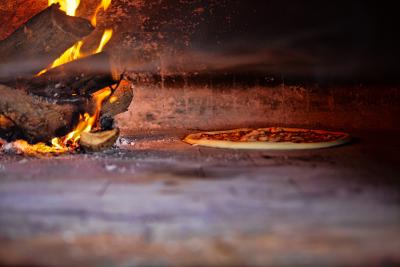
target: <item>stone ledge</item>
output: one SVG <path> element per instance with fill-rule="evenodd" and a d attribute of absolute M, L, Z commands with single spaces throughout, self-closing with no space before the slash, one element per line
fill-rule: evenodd
<path fill-rule="evenodd" d="M 311 86 L 282 85 L 246 87 L 242 86 L 221 86 L 217 88 L 205 85 L 199 86 L 162 87 L 155 85 L 136 85 L 134 99 L 128 112 L 122 114 L 117 118 L 123 134 L 129 134 L 138 130 L 175 129 L 215 129 L 236 127 L 277 125 L 282 126 L 298 126 L 302 127 L 353 130 L 400 130 L 400 90 L 394 86 L 331 86 L 327 87 Z"/>

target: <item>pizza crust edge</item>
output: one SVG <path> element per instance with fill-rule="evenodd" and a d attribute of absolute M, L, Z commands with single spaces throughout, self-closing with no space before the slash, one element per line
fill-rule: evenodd
<path fill-rule="evenodd" d="M 198 139 L 199 136 L 203 134 L 215 134 L 236 132 L 242 130 L 247 130 L 252 128 L 245 128 L 235 129 L 223 131 L 212 131 L 190 134 L 185 137 L 183 141 L 187 143 L 195 146 L 199 145 L 202 146 L 218 148 L 243 149 L 249 149 L 286 150 L 309 149 L 315 149 L 326 148 L 343 145 L 351 141 L 351 136 L 347 133 L 327 131 L 323 130 L 312 130 L 296 128 L 274 127 L 270 128 L 277 128 L 282 129 L 286 131 L 309 131 L 318 133 L 331 134 L 341 135 L 343 136 L 334 141 L 326 142 L 302 143 L 287 142 L 249 141 L 236 141 L 214 140 Z M 257 128 L 260 129 L 269 129 L 267 128 Z"/>

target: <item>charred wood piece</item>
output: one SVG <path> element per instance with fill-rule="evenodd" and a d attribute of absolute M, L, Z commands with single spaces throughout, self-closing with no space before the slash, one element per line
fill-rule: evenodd
<path fill-rule="evenodd" d="M 29 93 L 44 97 L 58 99 L 65 99 L 84 96 L 88 97 L 93 93 L 99 90 L 117 83 L 117 80 L 113 78 L 109 55 L 105 52 L 101 52 L 90 56 L 73 61 L 49 70 L 45 73 L 39 76 L 29 79 L 20 80 L 16 85 L 17 88 L 22 89 Z"/>
<path fill-rule="evenodd" d="M 63 136 L 72 130 L 76 125 L 79 118 L 79 114 L 89 106 L 83 98 L 80 103 L 67 103 L 61 104 L 42 97 L 30 95 L 23 91 L 2 85 L 0 85 L 0 115 L 2 118 L 0 128 L 0 137 L 11 141 L 18 138 L 26 140 L 30 143 L 47 142 L 53 138 Z"/>
<path fill-rule="evenodd" d="M 101 111 L 101 117 L 113 117 L 119 114 L 127 111 L 133 99 L 133 86 L 131 82 L 125 80 L 121 80 L 118 86 L 103 104 Z"/>
<path fill-rule="evenodd" d="M 75 43 L 92 32 L 94 28 L 88 20 L 82 18 L 69 16 L 59 9 L 59 5 L 53 4 L 33 17 L 20 27 L 8 37 L 0 42 L 0 56 L 1 60 L 0 67 L 0 83 L 7 84 L 14 88 L 12 84 L 15 79 L 30 77 L 36 74 L 47 67 L 67 49 Z"/>

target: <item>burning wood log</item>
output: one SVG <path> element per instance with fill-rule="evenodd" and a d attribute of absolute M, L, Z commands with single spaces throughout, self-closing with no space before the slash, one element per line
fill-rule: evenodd
<path fill-rule="evenodd" d="M 112 35 L 112 30 L 106 30 L 98 47 L 91 55 L 78 59 L 64 56 L 73 50 L 64 51 L 94 29 L 87 20 L 68 16 L 60 10 L 58 5 L 53 5 L 35 16 L 5 40 L 0 42 L 0 56 L 4 59 L 0 66 L 0 96 L 0 137 L 10 141 L 24 139 L 13 143 L 23 151 L 30 151 L 34 153 L 60 153 L 71 151 L 79 146 L 88 151 L 96 151 L 110 147 L 115 143 L 120 131 L 114 127 L 113 116 L 126 111 L 133 97 L 131 84 L 119 80 L 111 65 L 109 55 L 101 50 Z M 102 127 L 102 118 L 111 123 L 106 127 Z M 63 57 L 53 61 L 64 52 Z M 52 68 L 48 68 L 52 61 Z M 51 141 L 52 146 L 47 145 Z M 112 88 L 115 83 L 117 87 Z"/>
<path fill-rule="evenodd" d="M 73 129 L 77 122 L 82 108 L 87 106 L 84 100 L 80 100 L 74 103 L 58 103 L 42 97 L 30 95 L 23 91 L 0 85 L 0 114 L 2 119 L 0 121 L 0 138 L 14 140 L 18 138 L 23 139 L 31 143 L 34 143 L 42 141 L 47 142 L 53 138 L 59 136 L 63 136 Z"/>
<path fill-rule="evenodd" d="M 44 97 L 59 99 L 65 99 L 77 97 L 87 96 L 101 89 L 117 83 L 117 80 L 113 76 L 109 56 L 106 52 L 102 52 L 90 56 L 73 61 L 49 70 L 43 74 L 30 79 L 26 79 L 19 81 L 16 85 L 16 87 L 30 93 Z"/>
<path fill-rule="evenodd" d="M 79 115 L 85 112 L 92 113 L 96 106 L 96 102 L 93 98 L 88 99 L 75 97 L 74 99 L 70 98 L 56 100 L 38 96 L 32 95 L 22 90 L 0 85 L 0 94 L 3 96 L 0 100 L 0 137 L 10 141 L 18 139 L 22 139 L 26 140 L 30 143 L 42 142 L 49 142 L 52 138 L 62 136 L 74 129 L 76 125 Z M 113 129 L 113 117 L 126 111 L 131 103 L 133 97 L 132 86 L 130 82 L 122 80 L 110 98 L 105 99 L 101 110 L 100 117 L 101 129 L 106 130 Z M 90 140 L 85 143 L 90 143 Z"/>
<path fill-rule="evenodd" d="M 56 58 L 75 43 L 92 32 L 94 28 L 88 20 L 82 18 L 67 16 L 64 12 L 60 10 L 58 4 L 53 4 L 41 12 L 36 15 L 27 22 L 21 26 L 5 40 L 0 41 L 0 57 L 2 61 L 0 64 L 0 83 L 9 83 L 13 81 L 17 78 L 26 77 L 30 77 L 45 68 Z"/>

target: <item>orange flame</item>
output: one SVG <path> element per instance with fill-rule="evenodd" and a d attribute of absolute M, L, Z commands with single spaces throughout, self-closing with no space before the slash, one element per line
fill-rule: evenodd
<path fill-rule="evenodd" d="M 65 147 L 76 148 L 82 132 L 90 132 L 95 125 L 98 120 L 100 113 L 103 101 L 111 94 L 111 90 L 109 88 L 105 88 L 97 92 L 92 95 L 96 105 L 95 111 L 93 115 L 86 113 L 80 116 L 80 120 L 78 124 L 75 129 L 64 137 L 60 138 L 53 138 L 51 142 L 54 147 L 61 147 L 59 148 Z"/>
<path fill-rule="evenodd" d="M 91 22 L 93 26 L 96 26 L 97 22 L 97 15 L 101 8 L 102 9 L 105 11 L 107 10 L 111 3 L 111 0 L 101 0 L 101 2 L 97 7 L 93 17 L 92 16 Z"/>
<path fill-rule="evenodd" d="M 111 38 L 113 33 L 112 29 L 106 29 L 103 34 L 97 49 L 89 53 L 84 54 L 80 51 L 85 42 L 79 41 L 72 46 L 68 49 L 47 68 L 39 72 L 36 76 L 39 76 L 45 73 L 50 69 L 83 57 L 85 57 L 102 51 Z M 56 3 L 60 3 L 60 9 L 64 11 L 71 16 L 75 16 L 76 10 L 79 6 L 81 0 L 48 0 L 48 5 Z M 101 2 L 96 9 L 96 11 L 92 19 L 92 23 L 95 27 L 97 18 L 97 14 L 102 7 L 104 11 L 108 8 L 111 3 L 111 0 L 101 0 Z"/>
<path fill-rule="evenodd" d="M 93 94 L 92 96 L 96 105 L 95 112 L 91 115 L 87 112 L 80 116 L 80 120 L 78 124 L 75 129 L 63 137 L 57 137 L 52 139 L 51 142 L 52 146 L 49 146 L 44 143 L 38 143 L 32 145 L 23 140 L 20 140 L 13 142 L 14 147 L 18 150 L 22 151 L 27 154 L 35 155 L 39 154 L 60 153 L 64 153 L 70 151 L 72 151 L 78 147 L 78 143 L 82 132 L 89 132 L 95 127 L 100 115 L 102 105 L 104 101 L 111 93 L 111 88 L 105 88 Z"/>
<path fill-rule="evenodd" d="M 43 74 L 49 70 L 49 69 L 54 68 L 61 65 L 72 61 L 82 57 L 82 55 L 80 51 L 83 44 L 83 41 L 78 41 L 78 42 L 68 49 L 58 58 L 54 61 L 50 67 L 43 70 L 39 72 L 36 76 L 39 76 Z"/>
<path fill-rule="evenodd" d="M 90 53 L 86 54 L 82 53 L 81 49 L 84 43 L 83 41 L 79 41 L 73 45 L 73 46 L 68 49 L 58 58 L 53 62 L 51 66 L 39 72 L 36 76 L 39 76 L 45 73 L 49 70 L 51 69 L 67 63 L 83 57 L 102 52 L 105 46 L 109 41 L 112 37 L 113 31 L 112 29 L 106 29 L 103 34 L 97 49 Z"/>
<path fill-rule="evenodd" d="M 108 43 L 111 38 L 113 33 L 112 29 L 106 29 L 103 34 L 101 40 L 97 49 L 96 49 L 95 53 L 99 53 L 103 50 L 104 46 Z"/>
<path fill-rule="evenodd" d="M 75 16 L 76 12 L 77 9 L 80 3 L 80 0 L 48 0 L 48 5 L 56 4 L 56 3 L 60 4 L 60 9 L 65 12 L 66 12 L 67 15 L 71 16 Z"/>

